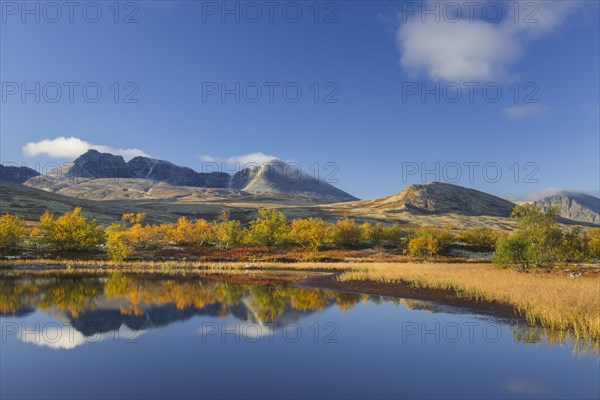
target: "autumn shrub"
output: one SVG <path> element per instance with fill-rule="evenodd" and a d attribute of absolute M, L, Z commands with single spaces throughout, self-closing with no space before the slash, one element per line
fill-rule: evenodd
<path fill-rule="evenodd" d="M 40 219 L 41 242 L 57 250 L 90 250 L 101 244 L 104 240 L 104 232 L 95 219 L 89 219 L 81 214 L 81 207 L 77 207 L 72 211 L 66 213 L 55 219 L 53 215 L 47 211 L 42 216 Z"/>
<path fill-rule="evenodd" d="M 167 237 L 177 244 L 201 246 L 209 243 L 213 236 L 212 227 L 210 223 L 203 219 L 198 219 L 194 222 L 184 217 L 180 217 L 176 224 L 168 227 Z"/>
<path fill-rule="evenodd" d="M 500 231 L 487 227 L 473 227 L 475 228 L 470 228 L 464 231 L 459 235 L 458 239 L 463 242 L 472 246 L 483 249 L 489 250 L 493 250 L 500 235 Z"/>
<path fill-rule="evenodd" d="M 0 247 L 12 249 L 18 247 L 22 244 L 24 236 L 26 235 L 27 231 L 23 220 L 17 216 L 6 213 L 0 217 Z"/>
<path fill-rule="evenodd" d="M 447 250 L 454 239 L 453 235 L 447 230 L 429 227 L 419 229 L 412 234 L 408 242 L 408 250 L 410 255 L 417 257 L 432 257 Z"/>
<path fill-rule="evenodd" d="M 587 237 L 588 241 L 587 245 L 590 259 L 595 260 L 600 260 L 600 228 L 594 228 L 589 230 Z"/>
<path fill-rule="evenodd" d="M 360 234 L 360 240 L 374 246 L 379 246 L 383 244 L 385 240 L 385 232 L 383 226 L 379 223 L 372 224 L 368 222 L 365 222 L 359 226 Z"/>
<path fill-rule="evenodd" d="M 345 247 L 349 247 L 353 246 L 358 243 L 361 238 L 361 232 L 360 228 L 353 219 L 346 217 L 337 220 L 336 224 L 332 227 L 332 239 L 333 243 L 339 246 Z"/>
<path fill-rule="evenodd" d="M 108 257 L 113 261 L 124 261 L 134 255 L 135 249 L 133 241 L 130 232 L 121 224 L 111 224 L 106 230 L 108 253 Z"/>
<path fill-rule="evenodd" d="M 296 244 L 309 251 L 316 251 L 326 243 L 329 241 L 329 227 L 327 223 L 321 219 L 313 218 L 309 218 L 307 219 L 298 219 L 292 220 L 288 235 L 290 242 Z"/>

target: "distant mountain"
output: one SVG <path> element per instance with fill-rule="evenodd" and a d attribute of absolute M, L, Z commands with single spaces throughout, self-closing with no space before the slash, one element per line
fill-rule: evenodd
<path fill-rule="evenodd" d="M 302 194 L 314 194 L 325 199 L 338 202 L 358 200 L 355 197 L 327 183 L 310 176 L 302 171 L 299 167 L 279 160 L 275 160 L 259 166 L 244 169 L 233 176 L 230 187 L 251 193 L 279 193 Z"/>
<path fill-rule="evenodd" d="M 565 218 L 575 221 L 583 222 L 600 225 L 600 198 L 583 193 L 566 191 L 562 191 L 552 196 L 546 197 L 535 202 L 545 211 L 552 206 L 557 206 L 560 210 L 560 215 Z"/>
<path fill-rule="evenodd" d="M 239 197 L 241 192 L 253 194 L 271 193 L 276 194 L 297 195 L 318 199 L 323 202 L 335 202 L 356 200 L 356 198 L 322 181 L 316 179 L 300 171 L 296 166 L 279 161 L 275 161 L 259 166 L 247 168 L 232 175 L 222 172 L 201 173 L 187 167 L 178 166 L 167 161 L 143 157 L 136 157 L 127 162 L 120 156 L 90 150 L 72 162 L 67 163 L 43 175 L 34 177 L 26 181 L 25 185 L 53 192 L 60 192 L 66 194 L 70 191 L 85 199 L 87 193 L 93 194 L 92 198 L 114 199 L 115 187 L 119 190 L 126 190 L 122 183 L 126 181 L 128 187 L 144 187 L 144 198 L 151 198 L 153 192 L 160 193 L 160 198 L 169 197 L 169 186 L 173 191 L 172 197 L 178 197 L 182 191 L 178 187 L 228 189 L 232 197 Z M 155 185 L 161 185 L 159 190 L 152 190 Z"/>
<path fill-rule="evenodd" d="M 361 206 L 389 212 L 400 212 L 404 211 L 419 214 L 456 214 L 468 216 L 489 216 L 508 217 L 516 204 L 509 201 L 483 192 L 451 184 L 438 182 L 431 182 L 426 184 L 411 185 L 398 194 L 378 199 L 361 201 Z"/>
<path fill-rule="evenodd" d="M 40 175 L 40 173 L 30 168 L 23 166 L 19 167 L 13 166 L 5 166 L 0 164 L 0 179 L 12 182 L 22 183 L 33 177 Z"/>

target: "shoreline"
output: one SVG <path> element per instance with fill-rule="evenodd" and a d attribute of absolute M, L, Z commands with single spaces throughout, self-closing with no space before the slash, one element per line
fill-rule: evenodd
<path fill-rule="evenodd" d="M 439 289 L 411 286 L 409 282 L 397 283 L 391 283 L 371 281 L 340 281 L 336 279 L 341 273 L 328 273 L 330 274 L 311 277 L 295 284 L 304 287 L 327 290 L 345 293 L 360 294 L 425 301 L 431 302 L 450 307 L 456 307 L 479 314 L 514 320 L 516 322 L 526 322 L 525 318 L 520 314 L 518 309 L 511 305 L 495 301 L 473 300 L 459 296 L 456 291 L 447 289 Z"/>

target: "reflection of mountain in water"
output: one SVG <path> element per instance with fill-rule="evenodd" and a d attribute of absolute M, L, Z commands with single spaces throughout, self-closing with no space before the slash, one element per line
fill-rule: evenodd
<path fill-rule="evenodd" d="M 119 309 L 100 309 L 85 311 L 81 313 L 76 317 L 67 317 L 70 325 L 85 336 L 91 336 L 112 331 L 118 331 L 123 325 L 133 331 L 137 331 L 163 327 L 175 322 L 187 320 L 198 315 L 204 315 L 217 316 L 219 307 L 214 305 L 208 306 L 202 309 L 197 309 L 193 307 L 187 307 L 182 309 L 178 309 L 175 304 L 166 304 L 156 306 L 152 305 L 144 308 L 144 314 L 140 315 L 123 314 Z"/>
<path fill-rule="evenodd" d="M 343 309 L 349 308 L 361 300 L 358 295 L 337 294 L 323 290 L 283 285 L 253 285 L 218 282 L 203 282 L 196 279 L 155 278 L 149 276 L 114 274 L 107 277 L 38 277 L 32 276 L 0 277 L 0 315 L 22 317 L 36 310 L 42 311 L 71 326 L 85 337 L 119 331 L 124 327 L 131 331 L 139 331 L 166 326 L 175 322 L 187 320 L 196 316 L 220 317 L 230 315 L 242 321 L 260 324 L 271 323 L 276 327 L 284 326 L 316 311 L 320 311 L 337 303 Z"/>
<path fill-rule="evenodd" d="M 56 318 L 68 323 L 75 329 L 87 337 L 118 330 L 124 326 L 133 331 L 139 331 L 163 327 L 176 322 L 188 320 L 196 316 L 203 316 L 218 317 L 222 316 L 222 305 L 218 304 L 208 305 L 202 308 L 188 307 L 179 309 L 174 303 L 144 306 L 142 315 L 123 314 L 118 308 L 106 308 L 84 311 L 74 317 L 64 313 L 52 313 Z M 262 325 L 264 321 L 257 319 L 255 310 L 250 309 L 249 305 L 243 302 L 239 305 L 227 307 L 228 313 L 242 321 L 256 323 Z M 275 322 L 274 326 L 279 327 L 297 321 L 311 312 L 305 312 L 287 308 L 276 320 L 268 322 Z"/>

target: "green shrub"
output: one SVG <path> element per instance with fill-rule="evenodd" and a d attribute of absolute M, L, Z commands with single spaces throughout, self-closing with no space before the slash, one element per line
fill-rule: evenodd
<path fill-rule="evenodd" d="M 383 228 L 383 232 L 384 240 L 388 243 L 400 246 L 404 246 L 406 242 L 407 233 L 401 228 L 401 224 L 399 222 L 395 222 L 390 225 Z"/>
<path fill-rule="evenodd" d="M 239 220 L 230 220 L 230 213 L 226 211 L 223 211 L 218 221 L 213 222 L 212 227 L 214 238 L 217 244 L 226 248 L 236 244 L 239 244 L 242 240 L 244 232 Z"/>
<path fill-rule="evenodd" d="M 284 214 L 276 210 L 258 209 L 259 217 L 251 221 L 248 234 L 250 243 L 267 246 L 280 245 L 284 243 L 288 237 L 289 228 L 287 219 Z"/>
<path fill-rule="evenodd" d="M 532 266 L 546 266 L 560 259 L 563 235 L 557 225 L 558 211 L 555 207 L 544 213 L 536 204 L 517 205 L 510 216 L 519 222 L 519 229 L 514 233 L 498 240 L 493 261 L 498 265 L 515 267 L 519 270 L 524 270 Z"/>

